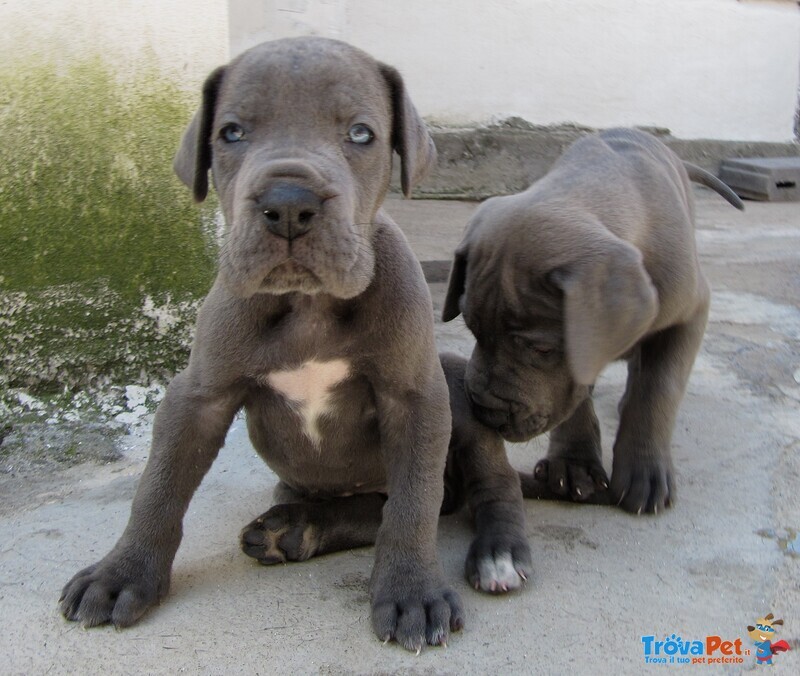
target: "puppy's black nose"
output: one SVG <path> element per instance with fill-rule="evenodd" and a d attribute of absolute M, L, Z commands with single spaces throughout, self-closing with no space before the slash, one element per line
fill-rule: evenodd
<path fill-rule="evenodd" d="M 258 205 L 262 212 L 265 219 L 267 229 L 272 233 L 287 240 L 292 240 L 305 234 L 313 227 L 315 218 L 321 207 L 322 202 L 319 196 L 306 188 L 288 183 L 275 183 L 259 198 Z"/>

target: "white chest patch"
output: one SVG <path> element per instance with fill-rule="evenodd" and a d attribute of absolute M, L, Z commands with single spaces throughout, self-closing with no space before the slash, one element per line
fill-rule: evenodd
<path fill-rule="evenodd" d="M 292 370 L 271 372 L 266 378 L 267 384 L 288 399 L 297 410 L 302 419 L 304 432 L 318 448 L 322 439 L 318 425 L 319 419 L 330 410 L 330 392 L 333 387 L 348 377 L 350 365 L 344 360 L 335 360 L 324 362 L 311 360 Z"/>

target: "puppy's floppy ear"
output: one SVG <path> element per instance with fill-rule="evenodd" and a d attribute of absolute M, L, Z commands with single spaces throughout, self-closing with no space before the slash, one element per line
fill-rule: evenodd
<path fill-rule="evenodd" d="M 401 158 L 401 187 L 404 195 L 410 198 L 411 191 L 428 173 L 435 163 L 437 154 L 433 141 L 425 125 L 407 93 L 401 74 L 392 67 L 381 63 L 380 70 L 389 87 L 391 98 L 393 119 L 392 132 L 392 146 Z"/>
<path fill-rule="evenodd" d="M 566 351 L 567 359 L 576 382 L 585 385 L 592 385 L 604 366 L 625 353 L 644 335 L 658 313 L 657 293 L 643 265 L 641 253 L 631 245 L 615 237 L 608 237 L 594 247 L 591 256 L 551 272 L 549 280 L 564 292 L 564 314 Z"/>
<path fill-rule="evenodd" d="M 180 145 L 173 162 L 174 171 L 183 183 L 192 189 L 195 200 L 200 203 L 206 198 L 208 191 L 208 172 L 211 166 L 212 155 L 211 140 L 212 128 L 218 92 L 225 72 L 224 66 L 213 71 L 204 82 L 201 107 L 197 110 L 184 133 Z"/>
<path fill-rule="evenodd" d="M 465 286 L 468 256 L 466 247 L 463 247 L 455 252 L 454 259 L 449 276 L 448 288 L 446 294 L 442 316 L 443 321 L 447 322 L 455 318 L 461 313 L 460 306 L 460 300 L 463 295 L 465 290 Z"/>

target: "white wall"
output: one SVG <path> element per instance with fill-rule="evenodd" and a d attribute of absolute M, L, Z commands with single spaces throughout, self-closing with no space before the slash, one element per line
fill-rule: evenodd
<path fill-rule="evenodd" d="M 231 49 L 234 54 L 262 40 L 292 35 L 315 34 L 345 39 L 402 70 L 421 113 L 432 121 L 448 125 L 467 125 L 518 116 L 540 125 L 572 122 L 597 127 L 638 124 L 668 127 L 677 137 L 737 140 L 791 141 L 800 75 L 800 10 L 793 0 L 230 0 Z"/>
<path fill-rule="evenodd" d="M 433 123 L 474 126 L 516 115 L 536 124 L 576 123 L 596 127 L 637 124 L 667 127 L 678 137 L 768 141 L 792 140 L 800 74 L 800 11 L 795 0 L 172 0 L 5 0 L 0 3 L 0 59 L 5 63 L 41 56 L 58 59 L 95 54 L 117 65 L 121 75 L 153 59 L 167 76 L 193 91 L 206 74 L 233 54 L 260 41 L 289 35 L 320 34 L 347 40 L 402 70 L 421 113 Z"/>
<path fill-rule="evenodd" d="M 0 5 L 0 59 L 9 68 L 11 63 L 24 64 L 34 58 L 66 64 L 75 59 L 99 58 L 114 68 L 121 78 L 139 68 L 154 65 L 167 77 L 189 88 L 196 89 L 198 84 L 212 68 L 228 59 L 228 0 L 24 0 L 4 0 Z"/>

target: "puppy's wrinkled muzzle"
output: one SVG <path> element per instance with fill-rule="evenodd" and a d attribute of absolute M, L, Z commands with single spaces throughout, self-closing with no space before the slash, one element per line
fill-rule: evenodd
<path fill-rule="evenodd" d="M 485 390 L 473 390 L 467 387 L 467 392 L 474 415 L 483 424 L 497 431 L 506 441 L 517 442 L 526 441 L 539 434 L 549 430 L 549 417 L 531 412 L 520 403 L 504 400 L 493 393 Z"/>
<path fill-rule="evenodd" d="M 532 414 L 528 415 L 524 413 L 512 415 L 508 423 L 497 428 L 496 429 L 505 440 L 511 442 L 522 442 L 527 441 L 551 429 L 549 417 Z"/>
<path fill-rule="evenodd" d="M 467 384 L 466 390 L 474 413 L 479 421 L 491 428 L 497 429 L 509 422 L 511 411 L 510 404 L 486 390 L 471 389 Z"/>
<path fill-rule="evenodd" d="M 477 419 L 485 425 L 493 429 L 498 429 L 506 425 L 509 420 L 509 415 L 508 411 L 500 409 L 492 409 L 473 404 L 473 411 Z"/>

